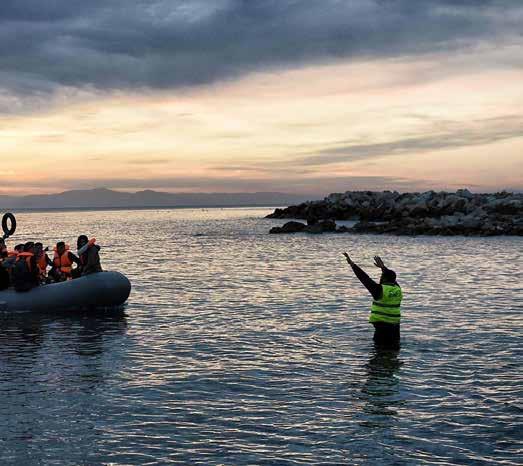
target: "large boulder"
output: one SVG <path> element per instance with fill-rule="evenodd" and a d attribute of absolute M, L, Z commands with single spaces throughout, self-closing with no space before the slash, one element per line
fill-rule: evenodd
<path fill-rule="evenodd" d="M 306 226 L 306 225 L 300 222 L 292 221 L 284 224 L 283 226 L 279 227 L 273 227 L 270 231 L 271 234 L 284 234 L 301 232 L 305 230 Z"/>
<path fill-rule="evenodd" d="M 482 225 L 483 225 L 484 221 L 482 217 L 476 216 L 473 214 L 468 214 L 470 215 L 463 216 L 461 219 L 461 224 L 465 229 L 472 230 L 476 230 L 481 229 Z"/>
<path fill-rule="evenodd" d="M 280 227 L 273 227 L 270 231 L 271 234 L 286 234 L 304 232 L 314 234 L 320 234 L 326 232 L 336 232 L 337 227 L 335 221 L 331 220 L 324 220 L 322 221 L 313 221 L 306 224 L 300 222 L 292 221 L 286 223 Z"/>
<path fill-rule="evenodd" d="M 319 223 L 321 227 L 323 232 L 335 232 L 337 227 L 336 222 L 333 220 L 332 220 L 328 219 L 330 220 L 325 220 Z"/>
<path fill-rule="evenodd" d="M 304 231 L 311 234 L 321 234 L 323 233 L 323 229 L 321 224 L 319 223 L 315 223 L 317 224 L 309 225 L 307 226 Z"/>
<path fill-rule="evenodd" d="M 505 198 L 501 199 L 498 199 L 485 205 L 485 210 L 491 213 L 499 214 L 514 215 L 523 213 L 523 199 L 513 198 Z"/>
<path fill-rule="evenodd" d="M 304 231 L 308 233 L 317 234 L 335 232 L 337 227 L 335 221 L 331 220 L 325 220 L 312 223 L 308 223 Z"/>

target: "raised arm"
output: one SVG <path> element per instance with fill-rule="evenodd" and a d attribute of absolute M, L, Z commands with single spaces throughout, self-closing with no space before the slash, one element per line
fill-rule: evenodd
<path fill-rule="evenodd" d="M 70 260 L 78 266 L 82 265 L 81 264 L 81 262 L 79 258 L 73 253 L 69 251 L 69 256 Z"/>
<path fill-rule="evenodd" d="M 395 274 L 392 270 L 386 267 L 383 261 L 380 256 L 375 256 L 374 259 L 374 265 L 379 268 L 380 268 L 382 272 L 382 277 L 383 275 L 387 276 L 388 274 L 389 278 L 391 276 L 395 277 Z M 395 281 L 395 278 L 394 279 L 393 281 Z"/>
<path fill-rule="evenodd" d="M 369 277 L 367 273 L 363 271 L 360 267 L 353 262 L 347 252 L 343 253 L 346 258 L 348 263 L 351 267 L 355 275 L 366 288 L 370 293 L 375 300 L 381 299 L 383 291 L 382 290 L 382 286 L 378 283 L 376 283 L 373 279 Z"/>

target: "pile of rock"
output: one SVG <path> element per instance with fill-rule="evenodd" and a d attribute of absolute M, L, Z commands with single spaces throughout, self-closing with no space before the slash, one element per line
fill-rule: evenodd
<path fill-rule="evenodd" d="M 369 191 L 357 192 L 335 193 L 320 201 L 313 201 L 277 210 L 267 218 L 283 218 L 306 219 L 308 224 L 293 222 L 272 229 L 270 233 L 285 233 L 303 231 L 314 233 L 326 231 L 361 233 L 387 233 L 403 235 L 435 234 L 442 235 L 523 235 L 523 194 L 503 192 L 490 194 L 474 194 L 464 188 L 454 193 L 429 191 L 423 193 L 373 192 Z M 334 220 L 358 220 L 354 227 L 336 227 Z"/>
<path fill-rule="evenodd" d="M 320 221 L 310 220 L 306 224 L 299 222 L 293 221 L 285 223 L 282 227 L 273 227 L 269 232 L 273 234 L 284 233 L 292 233 L 303 232 L 315 234 L 320 234 L 326 232 L 337 232 L 337 226 L 334 220 L 324 220 Z"/>

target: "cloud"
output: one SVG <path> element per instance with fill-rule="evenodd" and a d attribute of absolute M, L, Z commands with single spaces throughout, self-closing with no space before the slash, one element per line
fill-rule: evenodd
<path fill-rule="evenodd" d="M 127 163 L 131 165 L 142 165 L 146 166 L 151 165 L 163 165 L 172 163 L 172 159 L 162 158 L 149 158 L 145 157 L 147 158 L 136 158 L 128 160 Z"/>
<path fill-rule="evenodd" d="M 409 0 L 323 0 L 318 2 L 302 0 L 137 0 L 130 2 L 126 0 L 2 0 L 0 16 L 0 111 L 17 111 L 25 107 L 28 97 L 33 105 L 46 106 L 46 96 L 64 89 L 66 94 L 73 95 L 78 90 L 162 89 L 211 83 L 217 80 L 231 78 L 260 69 L 274 69 L 354 57 L 389 57 L 457 49 L 484 40 L 492 43 L 512 36 L 518 40 L 523 9 L 520 0 L 427 0 L 420 2 Z M 508 64 L 519 57 L 506 57 Z"/>
<path fill-rule="evenodd" d="M 436 122 L 432 130 L 420 136 L 410 137 L 387 142 L 379 143 L 356 144 L 351 142 L 320 150 L 315 152 L 311 155 L 297 159 L 291 163 L 295 166 L 317 166 L 358 161 L 386 157 L 410 154 L 420 154 L 440 150 L 482 145 L 519 137 L 523 137 L 523 117 L 515 115 L 478 120 L 468 123 L 446 122 Z"/>

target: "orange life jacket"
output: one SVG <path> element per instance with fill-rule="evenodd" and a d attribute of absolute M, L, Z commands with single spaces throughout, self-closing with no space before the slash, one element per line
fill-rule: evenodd
<path fill-rule="evenodd" d="M 25 259 L 29 272 L 32 272 L 32 263 L 31 259 L 35 256 L 34 255 L 33 253 L 26 252 L 22 252 L 17 254 L 17 257 L 16 262 L 18 262 Z"/>
<path fill-rule="evenodd" d="M 41 277 L 45 277 L 46 275 L 47 267 L 48 263 L 47 258 L 48 260 L 47 254 L 43 251 L 38 259 L 37 257 L 37 265 L 39 269 Z"/>
<path fill-rule="evenodd" d="M 69 248 L 67 245 L 62 255 L 59 254 L 55 247 L 55 253 L 53 261 L 54 267 L 59 270 L 65 275 L 69 277 L 72 273 L 72 267 L 73 263 L 69 256 Z"/>

